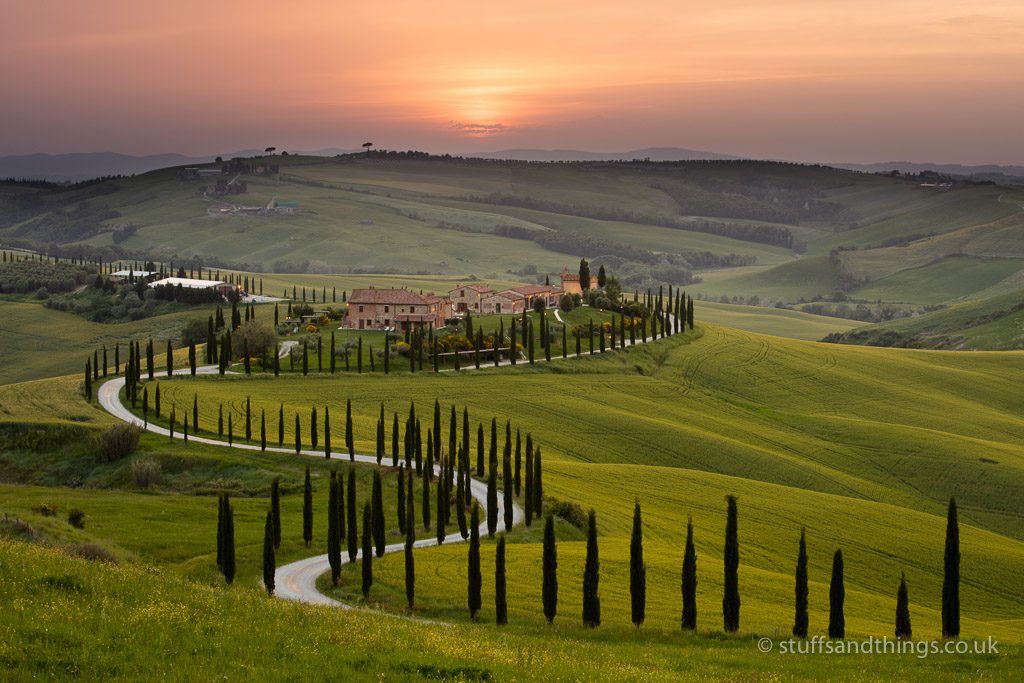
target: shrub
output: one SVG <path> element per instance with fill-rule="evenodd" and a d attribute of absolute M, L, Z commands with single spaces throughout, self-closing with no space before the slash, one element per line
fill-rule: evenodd
<path fill-rule="evenodd" d="M 117 560 L 115 556 L 106 549 L 101 546 L 94 543 L 85 542 L 71 545 L 66 547 L 65 551 L 70 555 L 88 560 L 102 562 L 110 564 L 117 564 Z"/>
<path fill-rule="evenodd" d="M 549 502 L 548 509 L 550 513 L 564 520 L 580 530 L 586 529 L 588 520 L 586 512 L 576 503 L 555 500 Z"/>
<path fill-rule="evenodd" d="M 137 448 L 142 429 L 136 425 L 121 423 L 110 427 L 99 436 L 97 448 L 99 455 L 104 461 L 111 462 L 119 460 L 131 454 Z"/>
<path fill-rule="evenodd" d="M 76 529 L 84 529 L 85 525 L 84 518 L 85 520 L 85 512 L 79 509 L 71 509 L 68 514 L 68 523 Z"/>
<path fill-rule="evenodd" d="M 44 503 L 39 506 L 38 511 L 42 516 L 47 517 L 51 517 L 56 516 L 56 507 Z"/>
<path fill-rule="evenodd" d="M 146 489 L 161 483 L 162 475 L 162 469 L 159 461 L 153 458 L 147 458 L 140 460 L 136 460 L 131 463 L 130 471 L 133 484 L 138 488 L 142 489 Z"/>

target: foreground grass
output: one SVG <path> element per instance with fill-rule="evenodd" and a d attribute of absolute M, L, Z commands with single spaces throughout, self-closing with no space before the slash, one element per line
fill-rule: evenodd
<path fill-rule="evenodd" d="M 242 588 L 214 588 L 187 582 L 148 567 L 102 565 L 68 557 L 57 551 L 0 539 L 0 602 L 10 607 L 0 611 L 0 663 L 9 681 L 43 678 L 196 680 L 212 678 L 282 680 L 567 680 L 648 681 L 773 678 L 787 680 L 813 677 L 876 682 L 921 677 L 937 680 L 957 680 L 966 676 L 999 678 L 1021 666 L 1021 648 L 1003 646 L 1000 655 L 918 658 L 911 656 L 788 656 L 758 653 L 754 639 L 654 633 L 603 627 L 595 631 L 557 626 L 553 629 L 425 624 L 364 612 L 286 604 Z"/>

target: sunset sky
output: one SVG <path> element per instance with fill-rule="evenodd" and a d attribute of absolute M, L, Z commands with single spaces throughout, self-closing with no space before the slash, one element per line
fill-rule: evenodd
<path fill-rule="evenodd" d="M 460 152 L 532 147 L 617 151 L 652 146 L 679 146 L 753 157 L 819 161 L 911 161 L 1024 164 L 1024 3 L 1020 0 L 784 0 L 691 0 L 465 2 L 461 0 L 294 1 L 4 0 L 0 30 L 0 154 L 83 151 L 216 153 L 274 145 L 281 149 L 355 148 L 368 139 L 385 148 Z"/>

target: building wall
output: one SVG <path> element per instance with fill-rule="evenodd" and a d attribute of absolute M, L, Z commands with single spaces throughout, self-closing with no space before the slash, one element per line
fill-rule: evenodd
<path fill-rule="evenodd" d="M 453 310 L 460 313 L 468 311 L 475 313 L 479 313 L 483 311 L 481 304 L 483 299 L 493 294 L 493 291 L 487 292 L 481 292 L 473 288 L 467 287 L 462 287 L 450 291 L 449 296 L 452 302 Z"/>

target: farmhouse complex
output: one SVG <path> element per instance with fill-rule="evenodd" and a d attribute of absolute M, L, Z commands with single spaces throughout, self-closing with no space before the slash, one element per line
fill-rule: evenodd
<path fill-rule="evenodd" d="M 546 308 L 556 307 L 562 294 L 581 294 L 579 276 L 562 272 L 562 288 L 546 285 L 526 285 L 499 291 L 482 284 L 467 284 L 450 290 L 446 297 L 428 293 L 417 293 L 405 288 L 379 288 L 356 289 L 349 295 L 344 327 L 356 329 L 397 329 L 403 331 L 419 324 L 441 327 L 454 317 L 468 314 L 516 314 L 533 307 L 539 299 Z"/>

